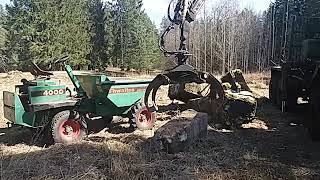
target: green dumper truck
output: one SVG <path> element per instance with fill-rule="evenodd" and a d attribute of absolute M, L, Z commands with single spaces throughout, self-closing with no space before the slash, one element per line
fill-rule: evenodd
<path fill-rule="evenodd" d="M 142 130 L 152 129 L 156 118 L 154 113 L 149 112 L 141 102 L 141 100 L 150 81 L 138 80 L 125 80 L 122 78 L 110 78 L 103 74 L 94 74 L 90 73 L 75 75 L 69 65 L 64 64 L 64 68 L 75 88 L 76 95 L 65 85 L 56 83 L 49 78 L 54 74 L 42 70 L 32 62 L 29 71 L 35 76 L 34 80 L 29 81 L 25 79 L 21 79 L 22 85 L 15 85 L 15 92 L 3 92 L 4 112 L 4 117 L 15 125 L 33 128 L 41 128 L 45 129 L 56 143 L 69 143 L 81 140 L 87 132 L 89 122 L 98 118 L 105 119 L 109 123 L 113 116 L 120 116 L 125 118 L 129 118 L 131 126 L 136 126 Z M 60 61 L 65 61 L 65 58 Z"/>

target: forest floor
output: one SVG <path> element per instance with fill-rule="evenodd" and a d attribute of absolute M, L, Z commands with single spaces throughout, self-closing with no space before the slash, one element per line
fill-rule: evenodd
<path fill-rule="evenodd" d="M 14 85 L 19 83 L 22 78 L 32 79 L 29 73 L 13 72 L 7 74 L 0 74 L 0 179 L 184 179 L 294 179 L 320 179 L 320 144 L 311 141 L 301 123 L 305 118 L 305 114 L 283 114 L 268 102 L 268 75 L 258 74 L 246 75 L 247 81 L 259 100 L 259 105 L 256 120 L 249 124 L 245 125 L 243 129 L 231 131 L 217 131 L 209 127 L 208 138 L 202 142 L 198 142 L 186 152 L 171 155 L 154 150 L 150 139 L 156 129 L 168 122 L 171 116 L 165 114 L 159 114 L 155 129 L 151 131 L 142 132 L 138 130 L 131 132 L 127 132 L 115 125 L 104 130 L 99 133 L 90 135 L 82 142 L 69 145 L 54 145 L 47 147 L 34 146 L 30 144 L 31 133 L 28 129 L 16 127 L 8 129 L 2 111 L 2 90 L 14 91 Z M 62 72 L 56 72 L 54 80 L 71 85 L 66 75 Z M 164 89 L 161 93 L 160 101 L 166 102 Z"/>

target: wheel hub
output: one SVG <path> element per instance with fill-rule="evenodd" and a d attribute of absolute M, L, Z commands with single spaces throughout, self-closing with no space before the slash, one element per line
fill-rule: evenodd
<path fill-rule="evenodd" d="M 73 132 L 73 128 L 72 127 L 67 125 L 66 127 L 65 125 L 65 131 L 67 134 L 71 134 L 69 133 Z"/>
<path fill-rule="evenodd" d="M 140 117 L 139 121 L 142 122 L 148 122 L 148 118 L 145 114 L 141 114 Z"/>
<path fill-rule="evenodd" d="M 155 113 L 151 112 L 145 107 L 140 107 L 138 111 L 137 111 L 135 115 L 136 117 L 135 122 L 138 128 L 138 129 L 143 130 L 151 130 L 154 126 L 155 121 L 156 117 L 155 118 Z"/>
<path fill-rule="evenodd" d="M 71 119 L 68 120 L 61 124 L 60 128 L 60 132 L 61 136 L 63 136 L 67 138 L 69 138 L 78 137 L 80 134 L 80 130 L 81 126 L 79 122 L 75 120 Z"/>

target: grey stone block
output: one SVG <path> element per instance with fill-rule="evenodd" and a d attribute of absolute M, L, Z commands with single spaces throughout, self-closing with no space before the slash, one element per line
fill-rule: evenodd
<path fill-rule="evenodd" d="M 207 137 L 208 117 L 207 113 L 199 113 L 193 110 L 189 110 L 182 113 L 182 114 L 174 118 L 169 122 L 160 128 L 155 132 L 155 143 L 157 149 L 165 151 L 169 153 L 176 153 L 184 151 L 190 147 L 194 142 L 201 139 L 205 139 Z"/>

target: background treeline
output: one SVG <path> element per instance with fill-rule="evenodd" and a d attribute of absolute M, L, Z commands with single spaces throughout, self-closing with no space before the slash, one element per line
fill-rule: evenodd
<path fill-rule="evenodd" d="M 299 14 L 303 13 L 302 17 L 309 16 L 317 14 L 320 15 L 320 1 L 316 0 L 276 0 L 272 3 L 267 11 L 258 13 L 249 8 L 241 8 L 240 0 L 218 0 L 213 6 L 213 8 L 204 8 L 196 22 L 191 25 L 189 35 L 189 50 L 194 56 L 190 59 L 189 63 L 201 70 L 217 74 L 223 74 L 232 69 L 238 68 L 242 69 L 245 73 L 268 70 L 271 65 L 275 65 L 274 62 L 279 63 L 283 53 L 282 49 L 285 40 L 284 36 L 286 16 L 286 2 L 289 2 L 289 26 L 291 18 Z M 179 46 L 178 39 L 179 41 L 178 30 L 167 38 L 167 44 L 171 49 Z M 168 22 L 167 18 L 164 18 L 161 25 L 161 31 L 167 26 Z M 299 18 L 302 20 L 296 23 L 304 24 L 304 18 Z M 290 32 L 292 27 L 290 26 L 287 31 Z"/>
<path fill-rule="evenodd" d="M 25 62 L 32 60 L 47 68 L 60 69 L 52 63 L 55 59 L 67 54 L 70 58 L 69 62 L 75 69 L 103 69 L 107 67 L 116 67 L 126 70 L 150 71 L 156 69 L 162 70 L 174 64 L 173 59 L 165 60 L 159 51 L 158 44 L 159 35 L 169 24 L 168 19 L 164 17 L 158 31 L 143 9 L 142 0 L 111 0 L 107 1 L 97 0 L 12 0 L 10 5 L 0 9 L 0 68 L 6 64 L 12 69 L 24 67 Z M 193 55 L 188 62 L 198 69 L 216 74 L 223 74 L 232 69 L 241 68 L 245 73 L 268 70 L 270 66 L 280 62 L 281 58 L 288 57 L 282 48 L 290 38 L 285 36 L 285 21 L 289 20 L 288 31 L 292 30 L 290 19 L 296 17 L 302 17 L 300 23 L 302 28 L 304 22 L 303 17 L 319 15 L 319 0 L 276 0 L 272 3 L 267 11 L 258 13 L 249 8 L 241 8 L 239 0 L 219 0 L 214 2 L 213 6 L 203 8 L 196 22 L 190 25 L 188 48 Z M 166 41 L 169 49 L 176 49 L 179 45 L 178 30 L 168 36 Z M 290 17 L 286 19 L 286 1 L 288 4 Z"/>
<path fill-rule="evenodd" d="M 75 69 L 103 69 L 109 66 L 119 67 L 125 70 L 135 69 L 139 71 L 152 69 L 159 64 L 160 53 L 157 46 L 158 36 L 157 29 L 143 10 L 141 0 L 113 0 L 107 2 L 100 0 L 12 0 L 10 5 L 8 5 L 4 8 L 0 6 L 0 38 L 1 56 L 2 62 L 6 62 L 7 66 L 12 69 L 25 67 L 25 63 L 31 60 L 39 64 L 44 68 L 59 69 L 59 66 L 52 64 L 58 58 L 67 55 L 69 56 L 69 62 Z"/>
<path fill-rule="evenodd" d="M 196 22 L 191 25 L 189 33 L 189 51 L 193 54 L 188 63 L 200 70 L 217 74 L 223 74 L 232 69 L 239 68 L 247 73 L 251 71 L 261 71 L 265 69 L 269 66 L 269 56 L 267 48 L 269 37 L 270 39 L 267 18 L 267 13 L 258 13 L 249 8 L 241 9 L 239 0 L 218 0 L 213 6 L 213 8 L 204 8 Z M 168 47 L 173 48 L 177 47 L 179 45 L 178 40 L 179 40 L 178 31 L 174 33 L 168 37 L 167 42 Z M 168 23 L 167 18 L 164 18 L 161 25 L 162 31 Z"/>

